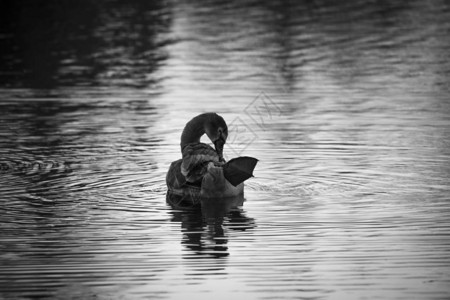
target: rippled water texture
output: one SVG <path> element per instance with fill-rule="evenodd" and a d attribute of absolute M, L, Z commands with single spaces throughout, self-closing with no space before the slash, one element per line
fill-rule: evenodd
<path fill-rule="evenodd" d="M 4 1 L 0 3 L 0 299 L 450 299 L 450 7 L 446 1 L 203 1 L 196 4 L 191 1 Z M 229 123 L 230 137 L 224 150 L 228 159 L 242 154 L 259 158 L 254 177 L 246 182 L 245 199 L 203 201 L 202 210 L 167 205 L 165 175 L 171 161 L 180 158 L 179 137 L 185 123 L 194 116 L 205 111 L 217 111 Z"/>

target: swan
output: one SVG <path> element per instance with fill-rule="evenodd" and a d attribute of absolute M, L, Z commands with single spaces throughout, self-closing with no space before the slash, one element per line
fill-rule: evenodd
<path fill-rule="evenodd" d="M 236 169 L 227 179 L 223 169 L 230 169 L 225 161 L 223 157 L 223 149 L 228 136 L 228 128 L 224 119 L 216 113 L 211 112 L 201 114 L 190 120 L 186 125 L 181 135 L 181 148 L 182 158 L 172 162 L 166 176 L 166 183 L 168 188 L 168 192 L 174 195 L 191 198 L 191 202 L 199 202 L 198 198 L 218 198 L 235 197 L 243 194 L 244 188 L 243 180 L 238 179 L 237 183 L 233 180 L 231 180 L 234 184 L 229 183 L 230 176 L 236 176 Z M 214 148 L 207 144 L 200 142 L 200 139 L 205 133 L 214 145 Z M 252 158 L 255 162 L 251 170 L 252 172 L 257 160 Z"/>

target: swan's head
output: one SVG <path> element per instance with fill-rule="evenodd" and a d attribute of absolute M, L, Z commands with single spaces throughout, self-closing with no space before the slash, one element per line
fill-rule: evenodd
<path fill-rule="evenodd" d="M 216 114 L 212 114 L 210 118 L 205 122 L 205 132 L 208 137 L 213 143 L 221 161 L 223 160 L 223 151 L 224 145 L 228 136 L 228 129 L 226 124 L 223 118 Z"/>

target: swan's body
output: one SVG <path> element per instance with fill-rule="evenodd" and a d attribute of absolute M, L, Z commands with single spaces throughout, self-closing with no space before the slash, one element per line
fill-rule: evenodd
<path fill-rule="evenodd" d="M 227 126 L 223 118 L 214 113 L 205 113 L 194 118 L 186 124 L 181 137 L 181 145 L 182 159 L 172 162 L 166 177 L 166 182 L 170 193 L 182 196 L 210 198 L 231 197 L 243 194 L 243 182 L 235 187 L 225 179 L 222 166 L 224 162 L 222 151 L 228 134 Z M 200 142 L 200 138 L 205 132 L 215 146 L 215 149 L 208 145 Z"/>

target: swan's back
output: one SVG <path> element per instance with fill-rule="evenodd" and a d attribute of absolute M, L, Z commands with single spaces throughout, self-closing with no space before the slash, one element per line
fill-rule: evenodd
<path fill-rule="evenodd" d="M 192 143 L 187 145 L 183 149 L 183 158 L 173 162 L 172 163 L 166 176 L 166 182 L 169 190 L 178 194 L 195 193 L 200 193 L 202 179 L 208 171 L 208 166 L 209 162 L 219 162 L 219 157 L 213 148 L 206 144 L 200 143 Z"/>
<path fill-rule="evenodd" d="M 185 176 L 187 182 L 196 183 L 202 180 L 204 175 L 207 173 L 207 167 L 210 162 L 219 162 L 219 157 L 216 151 L 210 146 L 206 144 L 202 143 L 192 143 L 184 146 L 182 153 L 181 174 Z"/>

